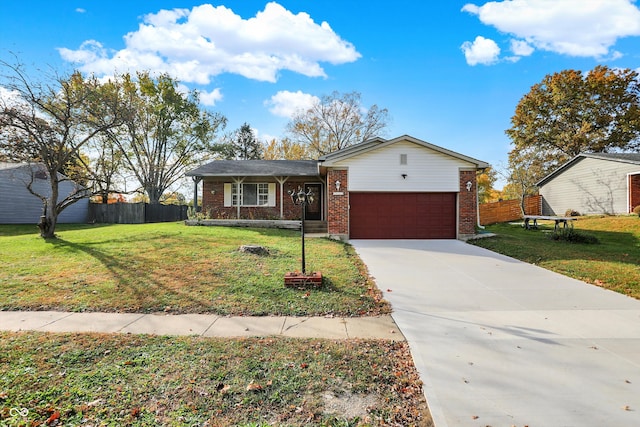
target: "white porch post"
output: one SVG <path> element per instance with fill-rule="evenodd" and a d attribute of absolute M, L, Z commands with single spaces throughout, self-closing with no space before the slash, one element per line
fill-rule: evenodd
<path fill-rule="evenodd" d="M 280 220 L 284 219 L 283 206 L 283 198 L 284 188 L 283 186 L 285 182 L 290 178 L 288 177 L 275 177 L 276 181 L 280 184 Z"/>

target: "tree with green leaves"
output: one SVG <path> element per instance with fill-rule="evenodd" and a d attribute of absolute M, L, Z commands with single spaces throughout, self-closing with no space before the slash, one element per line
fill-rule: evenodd
<path fill-rule="evenodd" d="M 241 127 L 228 136 L 224 145 L 220 150 L 221 153 L 224 158 L 230 160 L 256 160 L 262 158 L 263 150 L 262 144 L 257 139 L 254 131 L 248 123 L 244 123 Z"/>
<path fill-rule="evenodd" d="M 154 78 L 147 72 L 139 72 L 135 80 L 128 74 L 123 75 L 120 81 L 133 109 L 133 113 L 120 128 L 110 130 L 108 134 L 111 139 L 121 150 L 125 166 L 137 180 L 148 197 L 151 204 L 159 203 L 164 192 L 181 178 L 185 172 L 212 156 L 216 149 L 216 134 L 226 126 L 226 118 L 218 113 L 212 113 L 200 108 L 197 90 L 185 94 L 179 89 L 177 80 L 164 73 Z"/>
<path fill-rule="evenodd" d="M 541 160 L 541 173 L 545 174 L 582 152 L 605 152 L 619 150 L 637 150 L 640 146 L 637 141 L 640 134 L 640 82 L 636 71 L 628 69 L 611 69 L 605 66 L 599 66 L 584 75 L 580 71 L 568 70 L 548 75 L 539 83 L 533 86 L 528 94 L 521 99 L 511 120 L 512 126 L 506 132 L 512 141 L 513 147 L 510 156 L 510 163 L 517 163 L 523 151 L 534 151 Z"/>
<path fill-rule="evenodd" d="M 43 213 L 40 223 L 41 237 L 54 238 L 59 214 L 70 205 L 90 195 L 89 191 L 91 176 L 84 166 L 86 159 L 82 152 L 96 136 L 121 125 L 131 112 L 119 86 L 112 81 L 102 83 L 93 77 L 84 77 L 78 71 L 66 76 L 38 74 L 47 78 L 42 81 L 32 78 L 25 70 L 23 66 L 0 61 L 0 66 L 3 70 L 0 95 L 0 151 L 7 160 L 31 164 L 32 179 L 25 183 L 28 190 L 43 201 Z M 74 180 L 83 184 L 74 186 L 75 190 L 68 194 L 60 194 L 60 184 L 67 180 Z M 47 191 L 38 190 L 34 184 L 36 174 L 46 174 L 48 185 Z"/>
<path fill-rule="evenodd" d="M 509 154 L 510 182 L 520 189 L 521 199 L 533 192 L 535 183 L 561 165 L 582 152 L 606 152 L 622 150 L 638 150 L 640 133 L 640 83 L 638 72 L 628 69 L 612 69 L 605 66 L 599 66 L 584 75 L 581 71 L 568 70 L 548 75 L 521 99 L 511 120 L 512 126 L 506 132 L 512 142 L 513 147 Z"/>
<path fill-rule="evenodd" d="M 313 156 L 321 156 L 367 140 L 381 135 L 390 121 L 388 109 L 381 109 L 375 104 L 365 109 L 361 101 L 361 94 L 357 92 L 342 94 L 334 91 L 332 94 L 321 97 L 310 108 L 295 115 L 287 125 L 286 130 L 293 142 L 307 145 L 309 154 Z"/>

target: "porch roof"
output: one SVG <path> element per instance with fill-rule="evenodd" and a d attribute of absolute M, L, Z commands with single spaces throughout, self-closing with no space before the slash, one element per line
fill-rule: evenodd
<path fill-rule="evenodd" d="M 319 176 L 319 171 L 318 162 L 314 160 L 216 160 L 199 167 L 186 173 L 186 176 L 205 177 L 211 177 L 258 176 Z"/>

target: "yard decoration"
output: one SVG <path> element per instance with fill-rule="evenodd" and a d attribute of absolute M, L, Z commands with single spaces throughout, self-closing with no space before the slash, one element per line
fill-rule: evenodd
<path fill-rule="evenodd" d="M 322 282 L 322 275 L 320 272 L 316 272 L 309 274 L 306 273 L 305 246 L 305 224 L 306 206 L 314 201 L 314 193 L 310 189 L 306 194 L 303 189 L 299 187 L 297 192 L 293 190 L 288 191 L 294 205 L 298 205 L 301 206 L 301 249 L 302 254 L 301 265 L 301 272 L 289 272 L 285 274 L 285 286 L 290 287 L 305 287 L 309 285 L 319 287 Z"/>

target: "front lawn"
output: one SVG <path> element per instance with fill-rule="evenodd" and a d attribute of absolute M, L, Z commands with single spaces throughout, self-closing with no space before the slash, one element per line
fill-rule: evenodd
<path fill-rule="evenodd" d="M 135 225 L 58 225 L 57 239 L 45 240 L 39 237 L 35 226 L 0 226 L 0 309 L 131 312 L 213 313 L 224 315 L 329 315 L 352 316 L 388 313 L 390 309 L 373 283 L 369 282 L 365 267 L 350 245 L 328 239 L 306 238 L 307 272 L 321 271 L 326 278 L 322 289 L 306 291 L 284 288 L 285 272 L 300 270 L 301 249 L 299 232 L 286 230 L 213 227 L 188 227 L 181 223 Z M 239 252 L 240 245 L 261 245 L 268 249 L 269 255 L 262 256 Z"/>
<path fill-rule="evenodd" d="M 473 240 L 473 244 L 510 256 L 577 279 L 640 299 L 640 218 L 634 215 L 630 216 L 579 217 L 574 223 L 575 230 L 583 234 L 595 236 L 600 243 L 594 244 L 582 244 L 553 240 L 548 237 L 553 229 L 553 222 L 543 222 L 544 225 L 537 230 L 526 230 L 519 224 L 498 224 L 486 227 L 486 231 L 496 233 L 498 237 Z"/>
<path fill-rule="evenodd" d="M 208 339 L 196 337 L 160 337 L 108 334 L 60 334 L 0 332 L 0 425 L 174 426 L 343 426 L 431 426 L 432 422 L 421 389 L 421 383 L 411 360 L 407 342 L 349 340 L 345 341 L 256 338 L 238 340 Z"/>

